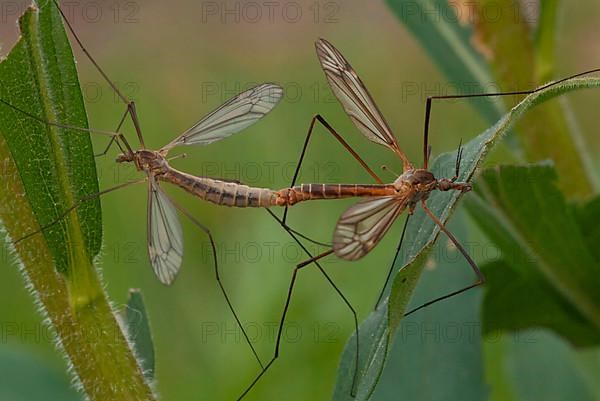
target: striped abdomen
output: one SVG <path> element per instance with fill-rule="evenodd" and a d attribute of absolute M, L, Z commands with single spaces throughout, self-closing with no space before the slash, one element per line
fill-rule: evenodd
<path fill-rule="evenodd" d="M 328 199 L 336 199 L 352 197 L 370 197 L 392 195 L 398 193 L 393 185 L 381 185 L 377 184 L 371 185 L 349 184 L 303 184 L 287 189 L 283 189 L 276 192 L 279 199 L 277 204 L 282 205 L 282 204 L 291 205 L 305 200 Z"/>
<path fill-rule="evenodd" d="M 251 187 L 234 182 L 225 181 L 203 177 L 198 177 L 187 174 L 174 169 L 170 168 L 168 172 L 157 177 L 160 179 L 169 182 L 182 188 L 194 195 L 210 202 L 220 205 L 235 207 L 269 207 L 277 204 L 277 193 L 269 189 Z"/>

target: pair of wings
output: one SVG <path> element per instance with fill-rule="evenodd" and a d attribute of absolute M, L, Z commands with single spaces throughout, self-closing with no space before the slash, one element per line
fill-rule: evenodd
<path fill-rule="evenodd" d="M 230 136 L 253 124 L 263 117 L 279 102 L 283 95 L 282 88 L 274 84 L 267 83 L 255 87 L 244 92 L 229 100 L 199 121 L 160 150 L 164 154 L 174 147 L 181 145 L 206 145 Z M 160 282 L 168 286 L 173 282 L 181 266 L 183 254 L 183 243 L 182 230 L 175 205 L 161 188 L 155 178 L 150 175 L 149 180 L 148 221 L 148 251 L 153 269 Z"/>
<path fill-rule="evenodd" d="M 373 142 L 387 147 L 395 153 L 403 160 L 403 171 L 414 169 L 412 165 L 405 154 L 399 146 L 386 121 L 365 86 L 351 66 L 341 53 L 330 43 L 322 38 L 316 42 L 317 55 L 330 86 L 333 92 L 354 124 L 364 136 Z M 346 210 L 337 223 L 333 239 L 333 247 L 337 257 L 347 260 L 357 260 L 366 255 L 382 238 L 396 219 L 404 210 L 409 202 L 407 194 L 392 195 L 364 200 Z"/>

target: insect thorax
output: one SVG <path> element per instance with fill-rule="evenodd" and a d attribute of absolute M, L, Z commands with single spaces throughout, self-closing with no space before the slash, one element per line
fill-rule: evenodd
<path fill-rule="evenodd" d="M 427 187 L 431 185 L 436 182 L 434 175 L 430 171 L 422 169 L 415 169 L 406 171 L 401 175 L 400 175 L 393 184 L 397 187 L 401 186 L 402 187 L 407 186 L 420 188 Z"/>
<path fill-rule="evenodd" d="M 158 151 L 146 150 L 135 151 L 132 155 L 121 155 L 117 158 L 117 162 L 134 162 L 138 170 L 157 175 L 163 174 L 168 171 L 169 167 L 165 158 Z"/>

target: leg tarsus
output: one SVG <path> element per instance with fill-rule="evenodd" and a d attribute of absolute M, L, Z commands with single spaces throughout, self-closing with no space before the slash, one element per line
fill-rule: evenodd
<path fill-rule="evenodd" d="M 419 310 L 441 301 L 463 293 L 471 289 L 484 284 L 486 280 L 484 275 L 470 256 L 454 236 L 434 214 L 426 205 L 424 199 L 421 203 L 424 210 L 434 222 L 448 237 L 451 241 L 463 255 L 471 268 L 477 277 L 477 281 L 474 283 L 445 295 L 433 299 L 412 309 L 404 314 L 405 317 L 410 315 Z"/>

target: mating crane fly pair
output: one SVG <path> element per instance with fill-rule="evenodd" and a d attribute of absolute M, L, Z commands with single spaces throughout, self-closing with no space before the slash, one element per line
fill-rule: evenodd
<path fill-rule="evenodd" d="M 402 159 L 404 172 L 391 184 L 304 184 L 276 191 L 264 188 L 251 187 L 240 183 L 190 175 L 171 167 L 167 158 L 169 151 L 178 146 L 188 145 L 207 145 L 230 136 L 252 125 L 273 109 L 283 96 L 283 89 L 274 84 L 265 83 L 239 94 L 216 109 L 157 151 L 146 149 L 133 102 L 128 102 L 127 114 L 132 117 L 142 149 L 135 152 L 124 136 L 118 132 L 124 121 L 124 117 L 112 136 L 109 146 L 115 144 L 123 151 L 116 159 L 116 163 L 134 163 L 137 169 L 147 175 L 144 179 L 127 182 L 82 199 L 62 214 L 62 218 L 86 201 L 132 184 L 148 180 L 148 254 L 155 274 L 163 284 L 170 285 L 175 279 L 183 260 L 183 247 L 182 232 L 176 209 L 191 217 L 160 188 L 159 181 L 171 183 L 197 197 L 218 205 L 234 207 L 254 207 L 291 206 L 302 201 L 322 199 L 338 199 L 350 197 L 366 197 L 373 198 L 360 203 L 346 211 L 338 222 L 333 239 L 333 250 L 338 257 L 347 260 L 356 260 L 366 255 L 380 240 L 395 220 L 408 207 L 411 215 L 418 201 L 425 201 L 434 189 L 445 191 L 455 189 L 464 192 L 470 190 L 470 184 L 455 182 L 457 178 L 437 180 L 427 169 L 427 158 L 422 169 L 415 169 L 401 149 L 364 85 L 340 52 L 322 38 L 317 43 L 317 53 L 333 91 L 354 123 L 369 140 L 388 147 Z M 22 241 L 58 222 L 49 225 L 18 240 Z M 35 118 L 31 114 L 0 100 L 4 104 Z M 66 128 L 78 128 L 43 121 L 48 124 Z M 192 218 L 201 229 L 210 235 L 209 230 Z M 83 47 L 77 36 L 76 41 Z M 114 90 L 118 89 L 110 82 Z"/>
<path fill-rule="evenodd" d="M 134 103 L 127 100 L 109 80 L 110 85 L 127 105 L 127 110 L 114 133 L 85 129 L 78 130 L 112 136 L 105 153 L 115 144 L 123 152 L 115 159 L 119 163 L 132 163 L 146 176 L 142 179 L 127 182 L 80 199 L 54 222 L 18 240 L 22 241 L 56 224 L 84 202 L 133 184 L 148 181 L 148 205 L 147 242 L 149 258 L 155 274 L 163 284 L 172 284 L 179 270 L 183 259 L 183 241 L 182 230 L 177 214 L 177 209 L 191 219 L 193 223 L 208 235 L 213 247 L 217 277 L 229 307 L 261 366 L 261 373 L 244 394 L 255 384 L 277 357 L 282 328 L 291 296 L 292 283 L 278 333 L 276 354 L 268 365 L 263 365 L 248 338 L 219 279 L 214 242 L 209 230 L 171 198 L 161 187 L 159 182 L 167 182 L 180 187 L 195 196 L 219 205 L 238 207 L 255 207 L 290 206 L 306 200 L 364 197 L 372 198 L 352 207 L 341 217 L 336 228 L 333 242 L 336 255 L 343 259 L 356 260 L 368 253 L 379 241 L 396 218 L 407 206 L 411 214 L 418 200 L 425 200 L 433 189 L 447 190 L 452 189 L 468 190 L 470 185 L 449 180 L 436 180 L 427 169 L 414 169 L 398 145 L 367 91 L 340 53 L 328 42 L 321 40 L 317 43 L 318 54 L 334 92 L 362 132 L 373 141 L 387 146 L 400 156 L 404 163 L 404 172 L 393 184 L 305 184 L 275 191 L 270 189 L 250 187 L 239 183 L 187 174 L 169 166 L 168 152 L 178 146 L 207 145 L 227 137 L 248 127 L 266 115 L 282 98 L 282 89 L 274 84 L 259 85 L 229 100 L 157 151 L 148 150 L 145 145 Z M 127 115 L 131 117 L 142 149 L 134 151 L 120 129 Z M 47 122 L 0 99 L 3 104 L 46 124 L 69 129 L 79 129 L 59 122 Z M 94 65 L 99 66 L 85 49 L 66 18 L 67 25 Z M 347 305 L 351 307 L 339 290 L 334 286 Z M 294 231 L 284 226 L 292 236 Z"/>
<path fill-rule="evenodd" d="M 207 235 L 212 245 L 216 278 L 229 307 L 248 344 L 261 367 L 261 371 L 241 395 L 240 400 L 248 393 L 278 357 L 282 333 L 298 271 L 308 265 L 314 263 L 353 314 L 355 327 L 358 332 L 358 320 L 353 307 L 319 264 L 319 259 L 331 254 L 345 260 L 358 260 L 370 252 L 380 241 L 395 221 L 404 211 L 408 211 L 400 241 L 401 246 L 409 219 L 418 203 L 438 227 L 446 234 L 464 256 L 477 276 L 477 281 L 463 288 L 432 300 L 413 309 L 408 314 L 428 305 L 461 293 L 484 282 L 484 277 L 473 260 L 440 220 L 427 207 L 426 201 L 432 192 L 456 190 L 463 193 L 471 190 L 470 183 L 458 181 L 462 150 L 458 149 L 454 177 L 437 179 L 428 169 L 431 149 L 427 141 L 432 100 L 439 99 L 530 94 L 571 78 L 597 71 L 593 69 L 529 91 L 474 95 L 436 96 L 428 98 L 426 106 L 423 154 L 423 165 L 418 169 L 409 161 L 365 86 L 342 54 L 326 40 L 321 39 L 316 42 L 317 55 L 330 86 L 333 92 L 356 127 L 370 141 L 386 147 L 396 154 L 402 162 L 403 171 L 393 183 L 385 184 L 323 117 L 317 115 L 312 119 L 292 183 L 290 187 L 276 190 L 246 186 L 241 183 L 187 174 L 169 166 L 168 152 L 178 146 L 207 145 L 230 136 L 255 123 L 273 109 L 283 96 L 282 88 L 274 84 L 262 84 L 242 93 L 223 104 L 156 152 L 146 148 L 134 103 L 128 100 L 110 80 L 85 48 L 57 3 L 53 0 L 77 43 L 122 101 L 128 106 L 115 132 L 109 132 L 73 127 L 56 121 L 48 122 L 1 99 L 1 103 L 38 121 L 51 126 L 107 135 L 112 137 L 103 155 L 115 144 L 121 151 L 116 161 L 120 163 L 132 163 L 146 176 L 142 179 L 130 181 L 82 198 L 62 213 L 56 221 L 18 240 L 22 241 L 57 223 L 86 201 L 136 183 L 148 181 L 148 209 L 147 238 L 148 252 L 152 267 L 159 280 L 166 285 L 173 283 L 183 261 L 183 240 L 182 229 L 177 215 L 180 211 Z M 219 205 L 234 207 L 264 207 L 311 257 L 296 266 L 293 272 L 278 329 L 274 353 L 268 364 L 263 364 L 248 337 L 231 303 L 220 278 L 214 241 L 209 229 L 203 225 L 190 213 L 175 202 L 161 187 L 160 182 L 172 183 L 194 196 Z M 376 184 L 329 184 L 319 183 L 295 185 L 308 144 L 316 122 L 320 122 L 359 162 L 377 182 Z M 313 258 L 297 237 L 308 238 L 290 228 L 286 222 L 288 207 L 309 200 L 349 198 L 362 197 L 366 198 L 345 211 L 338 221 L 334 231 L 331 249 Z M 135 152 L 123 134 L 119 132 L 127 116 L 131 117 L 141 148 Z M 353 390 L 355 386 L 358 370 L 359 344 L 357 335 Z M 275 206 L 285 207 L 282 220 L 268 209 Z M 392 265 L 378 299 L 378 304 L 391 276 Z"/>

